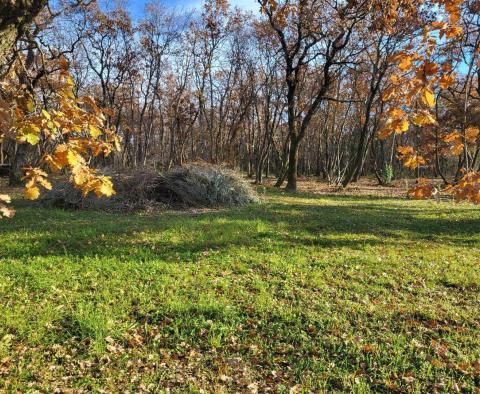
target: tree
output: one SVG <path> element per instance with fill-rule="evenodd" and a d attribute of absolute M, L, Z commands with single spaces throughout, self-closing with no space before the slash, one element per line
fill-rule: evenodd
<path fill-rule="evenodd" d="M 12 50 L 16 42 L 25 32 L 29 25 L 33 20 L 44 8 L 47 4 L 49 0 L 23 0 L 19 1 L 3 1 L 0 5 L 0 65 L 3 65 L 12 54 Z"/>
<path fill-rule="evenodd" d="M 358 0 L 335 2 L 324 0 L 259 0 L 263 13 L 257 18 L 230 7 L 226 0 L 209 0 L 197 11 L 173 14 L 159 6 L 148 5 L 142 18 L 131 18 L 125 8 L 92 3 L 67 2 L 69 12 L 46 9 L 19 30 L 24 33 L 12 49 L 3 69 L 10 86 L 25 87 L 14 92 L 3 86 L 4 113 L 10 113 L 17 105 L 28 122 L 38 125 L 44 110 L 55 118 L 65 101 L 58 93 L 64 91 L 81 119 L 94 111 L 82 98 L 92 96 L 98 98 L 97 109 L 106 118 L 95 126 L 103 133 L 96 140 L 115 146 L 120 137 L 124 140 L 122 152 L 107 159 L 89 149 L 79 152 L 91 169 L 105 164 L 121 166 L 165 168 L 199 160 L 236 167 L 261 183 L 265 174 L 275 173 L 278 187 L 287 180 L 287 189 L 295 190 L 297 175 L 315 175 L 333 184 L 346 186 L 364 174 L 375 174 L 379 180 L 390 179 L 392 174 L 420 178 L 414 196 L 430 196 L 439 185 L 422 179 L 441 177 L 449 190 L 460 198 L 475 200 L 479 190 L 476 178 L 480 164 L 479 132 L 478 11 L 476 1 L 444 0 Z M 41 132 L 26 132 L 33 145 L 12 128 L 0 146 L 1 154 L 14 168 L 13 180 L 22 179 L 27 164 L 46 171 L 45 153 L 53 155 L 58 144 L 79 138 L 93 138 L 86 127 L 79 125 L 74 132 L 51 140 L 39 125 Z M 25 107 L 31 97 L 34 104 L 32 113 Z M 15 101 L 15 93 L 24 98 Z"/>
<path fill-rule="evenodd" d="M 351 2 L 343 3 L 311 0 L 305 1 L 299 1 L 293 4 L 289 1 L 278 2 L 274 0 L 259 0 L 268 22 L 276 35 L 284 58 L 284 81 L 286 85 L 288 128 L 290 145 L 288 166 L 287 189 L 292 190 L 297 190 L 298 156 L 299 146 L 315 113 L 323 102 L 328 99 L 329 90 L 333 82 L 335 74 L 340 72 L 341 68 L 354 61 L 354 53 L 359 49 L 349 45 L 357 27 L 365 18 L 368 12 L 364 2 Z M 313 73 L 317 81 L 309 90 L 305 89 L 305 79 Z"/>
<path fill-rule="evenodd" d="M 389 107 L 384 128 L 380 133 L 380 138 L 386 138 L 393 133 L 402 134 L 412 131 L 419 142 L 416 148 L 411 145 L 403 145 L 398 148 L 399 157 L 407 168 L 416 169 L 421 166 L 432 165 L 439 169 L 440 142 L 445 143 L 449 149 L 442 151 L 448 156 L 454 156 L 459 158 L 457 175 L 459 179 L 445 189 L 454 195 L 457 200 L 467 200 L 480 204 L 480 174 L 475 168 L 471 151 L 475 152 L 480 129 L 468 118 L 468 101 L 473 80 L 473 71 L 478 44 L 475 34 L 475 28 L 471 31 L 462 27 L 462 14 L 464 22 L 472 18 L 467 16 L 472 14 L 474 21 L 477 10 L 476 5 L 460 0 L 452 0 L 446 1 L 432 0 L 430 4 L 444 7 L 444 13 L 440 13 L 424 28 L 421 45 L 409 45 L 395 55 L 398 70 L 391 78 L 392 85 L 384 98 Z M 441 126 L 437 120 L 439 114 L 437 96 L 454 85 L 456 80 L 451 61 L 448 57 L 454 43 L 462 43 L 459 47 L 473 47 L 474 51 L 458 61 L 460 65 L 467 64 L 467 71 L 461 91 L 464 95 L 463 109 L 455 124 L 457 128 L 442 136 Z M 418 198 L 428 198 L 438 191 L 434 182 L 422 177 L 409 194 Z M 421 11 L 417 7 L 409 11 L 413 16 Z M 437 37 L 445 41 L 445 45 L 439 45 Z M 445 54 L 444 47 L 448 48 Z"/>
<path fill-rule="evenodd" d="M 370 32 L 364 35 L 366 49 L 362 61 L 368 71 L 364 73 L 365 83 L 362 87 L 367 96 L 362 101 L 363 105 L 359 112 L 358 133 L 357 143 L 352 146 L 353 152 L 353 156 L 341 183 L 344 188 L 352 181 L 357 181 L 359 178 L 363 169 L 369 146 L 374 136 L 374 129 L 371 125 L 376 103 L 380 99 L 380 95 L 388 71 L 392 64 L 390 58 L 395 52 L 400 43 L 405 40 L 407 28 L 396 25 L 394 34 L 390 34 L 384 31 Z M 411 35 L 413 29 L 408 29 Z"/>
<path fill-rule="evenodd" d="M 36 43 L 35 47 L 26 47 L 26 54 L 21 50 L 14 53 L 9 66 L 0 83 L 0 141 L 10 141 L 24 153 L 26 145 L 38 146 L 42 154 L 36 165 L 22 168 L 24 175 L 22 179 L 26 182 L 26 194 L 29 199 L 36 199 L 40 195 L 40 187 L 50 189 L 51 185 L 44 170 L 48 166 L 53 171 L 69 170 L 71 182 L 86 194 L 93 191 L 99 196 L 111 196 L 114 192 L 111 178 L 97 174 L 96 170 L 89 166 L 89 157 L 102 154 L 107 155 L 114 149 L 118 148 L 119 140 L 110 129 L 104 128 L 105 114 L 91 97 L 77 97 L 73 89 L 74 83 L 68 72 L 68 62 L 61 55 L 46 59 L 40 45 Z M 11 12 L 10 19 L 4 17 L 2 27 L 4 55 L 9 54 L 21 34 L 25 34 L 27 26 L 46 4 L 45 2 L 21 2 L 8 6 L 4 6 L 3 10 Z M 3 194 L 0 200 L 0 216 L 12 217 L 13 212 L 4 205 L 11 200 Z M 13 166 L 13 174 L 25 163 L 15 160 Z M 31 70 L 41 70 L 32 77 Z M 12 40 L 14 28 L 17 34 Z"/>

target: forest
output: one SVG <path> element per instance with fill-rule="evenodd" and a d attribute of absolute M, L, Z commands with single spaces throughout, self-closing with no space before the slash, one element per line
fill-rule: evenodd
<path fill-rule="evenodd" d="M 121 2 L 102 7 L 95 2 L 57 5 L 42 12 L 29 32 L 16 43 L 15 53 L 21 54 L 21 61 L 12 66 L 13 57 L 7 58 L 5 73 L 19 66 L 37 109 L 58 106 L 59 73 L 67 73 L 75 97 L 95 97 L 97 108 L 107 111 L 104 125 L 123 144 L 113 156 L 95 161 L 104 166 L 123 168 L 149 167 L 164 169 L 197 161 L 225 165 L 245 172 L 259 184 L 265 176 L 276 176 L 276 186 L 296 190 L 296 176 L 314 176 L 344 188 L 364 175 L 375 176 L 381 185 L 395 178 L 437 178 L 445 185 L 457 183 L 466 172 L 477 172 L 480 165 L 478 143 L 478 58 L 480 33 L 477 2 L 444 2 L 451 13 L 446 22 L 437 21 L 440 9 L 399 10 L 401 17 L 389 20 L 388 9 L 379 4 L 308 1 L 297 11 L 291 11 L 296 5 L 260 2 L 258 14 L 229 6 L 227 1 L 207 1 L 197 10 L 187 11 L 150 2 L 135 19 Z M 2 163 L 12 164 L 11 184 L 19 181 L 26 163 L 36 167 L 58 144 L 58 139 L 41 134 L 42 125 L 34 125 L 30 144 L 17 144 L 18 139 L 6 138 L 2 144 Z M 408 122 L 405 107 L 421 111 Z M 415 96 L 424 96 L 423 89 L 429 97 L 415 102 Z"/>
<path fill-rule="evenodd" d="M 204 0 L 194 3 L 175 0 L 0 0 L 0 392 L 268 393 L 387 392 L 477 393 L 480 386 L 480 210 L 480 0 Z"/>

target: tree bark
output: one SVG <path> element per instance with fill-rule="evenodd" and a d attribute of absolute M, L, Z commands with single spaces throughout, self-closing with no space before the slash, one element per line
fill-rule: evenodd
<path fill-rule="evenodd" d="M 8 54 L 10 54 L 18 35 L 17 30 L 14 25 L 6 26 L 0 30 L 0 64 L 5 64 Z"/>
<path fill-rule="evenodd" d="M 11 53 L 16 41 L 23 33 L 26 26 L 38 15 L 48 2 L 48 0 L 18 0 L 8 1 L 2 0 L 0 3 L 0 65 L 4 64 L 9 54 Z"/>
<path fill-rule="evenodd" d="M 287 181 L 286 190 L 293 191 L 297 191 L 297 181 L 298 159 L 298 154 L 299 140 L 292 138 L 291 143 L 289 154 L 289 161 L 288 166 Z"/>
<path fill-rule="evenodd" d="M 24 174 L 23 168 L 25 167 L 28 148 L 28 143 L 17 144 L 17 149 L 12 161 L 9 177 L 9 186 L 18 186 L 22 184 L 22 178 Z"/>

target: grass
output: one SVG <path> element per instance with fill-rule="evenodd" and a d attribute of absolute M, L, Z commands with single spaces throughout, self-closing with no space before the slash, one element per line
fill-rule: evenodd
<path fill-rule="evenodd" d="M 24 204 L 13 221 L 0 221 L 0 392 L 71 390 L 75 392 L 215 392 L 293 392 L 478 392 L 480 380 L 480 210 L 470 205 L 411 201 L 386 197 L 291 195 L 269 190 L 262 204 L 244 208 L 196 213 L 169 213 L 153 216 L 36 209 Z"/>

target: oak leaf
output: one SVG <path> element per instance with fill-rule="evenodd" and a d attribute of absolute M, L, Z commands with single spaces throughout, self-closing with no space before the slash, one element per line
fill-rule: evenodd
<path fill-rule="evenodd" d="M 435 97 L 434 93 L 430 87 L 424 87 L 421 91 L 421 100 L 423 104 L 431 108 L 435 106 Z"/>
<path fill-rule="evenodd" d="M 39 188 L 36 186 L 31 186 L 33 187 L 28 187 L 25 189 L 25 193 L 28 199 L 33 200 L 35 200 L 39 198 L 40 192 Z"/>
<path fill-rule="evenodd" d="M 480 129 L 476 127 L 469 127 L 466 129 L 465 136 L 465 137 L 468 143 L 474 144 L 476 141 L 480 132 Z"/>
<path fill-rule="evenodd" d="M 435 117 L 427 111 L 422 111 L 417 113 L 412 116 L 412 121 L 415 125 L 420 126 L 434 125 L 437 123 Z"/>

